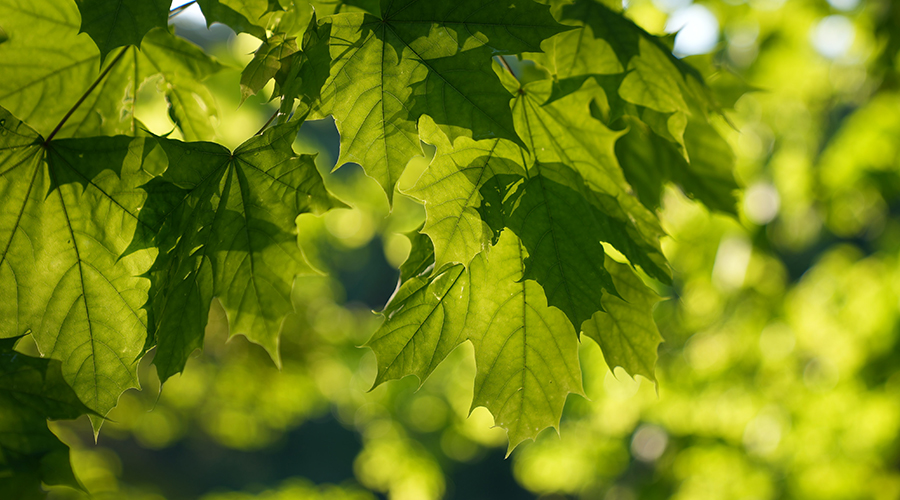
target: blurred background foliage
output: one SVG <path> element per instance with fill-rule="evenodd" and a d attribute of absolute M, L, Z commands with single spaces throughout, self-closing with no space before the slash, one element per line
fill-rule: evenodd
<path fill-rule="evenodd" d="M 279 372 L 262 349 L 237 336 L 229 341 L 222 309 L 213 307 L 204 351 L 161 390 L 147 357 L 141 371 L 143 392 L 126 392 L 95 445 L 88 421 L 52 422 L 52 429 L 71 447 L 74 469 L 94 498 L 238 500 L 504 498 L 637 500 L 652 499 L 900 499 L 900 316 L 900 73 L 900 3 L 889 0 L 630 0 L 627 14 L 652 33 L 675 32 L 674 49 L 704 72 L 728 109 L 719 126 L 737 152 L 737 176 L 745 189 L 738 219 L 711 213 L 670 187 L 661 210 L 667 233 L 663 249 L 678 274 L 655 313 L 664 338 L 658 368 L 659 387 L 608 369 L 595 343 L 581 342 L 587 399 L 570 396 L 559 434 L 548 430 L 504 460 L 506 437 L 482 407 L 469 414 L 474 366 L 470 345 L 459 348 L 417 392 L 413 377 L 369 390 L 376 371 L 374 356 L 361 346 L 381 321 L 376 314 L 392 292 L 410 244 L 406 236 L 423 222 L 423 208 L 401 195 L 391 213 L 379 186 L 352 165 L 331 173 L 339 143 L 331 121 L 305 123 L 294 149 L 314 154 L 330 188 L 352 207 L 297 221 L 303 233 L 314 235 L 308 253 L 330 277 L 297 280 L 294 293 L 297 314 L 287 320 L 282 342 L 284 365 Z M 211 78 L 219 105 L 219 141 L 233 147 L 257 131 L 272 113 L 272 105 L 255 96 L 240 105 L 239 70 L 255 50 L 254 39 L 216 24 L 208 30 L 194 7 L 174 18 L 177 33 L 204 47 L 231 68 Z M 156 134 L 173 129 L 155 85 L 146 85 L 138 117 Z M 410 187 L 429 160 L 415 159 L 399 185 Z M 53 499 L 84 499 L 86 494 L 61 487 L 50 492 Z"/>

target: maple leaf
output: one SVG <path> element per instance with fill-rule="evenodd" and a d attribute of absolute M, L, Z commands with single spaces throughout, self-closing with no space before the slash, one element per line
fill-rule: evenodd
<path fill-rule="evenodd" d="M 494 416 L 495 424 L 508 430 L 509 452 L 525 439 L 534 439 L 540 431 L 549 426 L 558 427 L 566 397 L 570 393 L 583 394 L 576 336 L 571 324 L 559 310 L 548 305 L 541 287 L 524 276 L 527 251 L 515 235 L 505 231 L 489 254 L 482 253 L 472 261 L 470 282 L 473 292 L 466 323 L 467 334 L 474 346 L 477 369 L 472 407 L 485 406 Z"/>
<path fill-rule="evenodd" d="M 565 29 L 553 20 L 546 7 L 530 2 L 495 1 L 488 4 L 475 0 L 451 3 L 405 1 L 386 4 L 379 16 L 357 13 L 337 14 L 326 18 L 331 24 L 332 73 L 323 91 L 319 114 L 333 114 L 342 138 L 339 166 L 348 162 L 357 162 L 381 184 L 390 200 L 397 181 L 410 158 L 422 154 L 415 122 L 423 114 L 430 116 L 452 140 L 462 135 L 477 140 L 497 136 L 518 142 L 507 103 L 510 96 L 492 70 L 491 59 L 494 55 L 539 50 L 540 41 Z"/>
<path fill-rule="evenodd" d="M 141 220 L 157 235 L 157 242 L 165 252 L 154 266 L 153 327 L 150 338 L 158 344 L 154 362 L 162 381 L 180 372 L 192 351 L 201 347 L 211 301 L 217 296 L 226 311 L 232 334 L 241 334 L 264 347 L 278 364 L 278 339 L 284 317 L 293 311 L 290 292 L 295 276 L 319 273 L 309 263 L 297 243 L 296 217 L 303 213 L 322 214 L 325 210 L 342 205 L 327 192 L 311 155 L 294 155 L 291 146 L 301 122 L 297 121 L 271 129 L 247 141 L 232 153 L 217 144 L 159 140 L 169 162 L 169 169 L 146 185 L 149 197 L 141 213 Z"/>
<path fill-rule="evenodd" d="M 46 144 L 40 136 L 6 111 L 0 108 L 0 301 L 0 315 L 8 319 L 0 324 L 0 337 L 9 338 L 31 332 L 41 353 L 62 362 L 62 374 L 84 404 L 103 417 L 114 405 L 122 392 L 138 385 L 136 369 L 146 336 L 147 316 L 143 309 L 151 283 L 144 277 L 157 253 L 146 245 L 128 255 L 123 255 L 138 233 L 138 212 L 147 194 L 138 188 L 162 170 L 162 153 L 155 141 L 124 137 L 58 140 Z"/>
<path fill-rule="evenodd" d="M 139 46 L 145 34 L 155 27 L 166 29 L 170 0 L 77 0 L 82 19 L 80 31 L 88 34 L 95 41 L 103 60 L 115 48 L 127 45 Z"/>
<path fill-rule="evenodd" d="M 63 485 L 82 490 L 72 470 L 69 458 L 69 449 L 47 427 L 46 419 L 73 419 L 90 411 L 80 401 L 63 379 L 60 361 L 34 358 L 17 352 L 12 349 L 18 338 L 0 339 L 0 493 L 6 498 L 26 499 L 43 498 L 40 488 L 41 483 L 52 485 Z"/>

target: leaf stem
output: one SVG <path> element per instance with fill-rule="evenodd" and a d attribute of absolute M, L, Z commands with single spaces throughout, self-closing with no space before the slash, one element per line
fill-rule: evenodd
<path fill-rule="evenodd" d="M 173 9 L 169 12 L 168 19 L 171 19 L 180 14 L 197 2 L 197 0 L 193 0 Z"/>
<path fill-rule="evenodd" d="M 129 46 L 125 46 L 114 59 L 103 71 L 62 119 L 44 142 L 45 145 L 51 141 L 71 116 L 80 106 L 88 96 L 111 70 L 124 55 Z"/>
<path fill-rule="evenodd" d="M 513 77 L 514 78 L 518 81 L 518 78 L 507 61 L 505 59 L 503 56 L 497 56 L 497 57 L 502 66 L 503 65 Z"/>
<path fill-rule="evenodd" d="M 266 128 L 272 123 L 275 118 L 279 115 L 280 111 L 279 109 L 276 109 L 274 113 L 272 115 L 267 121 L 259 130 L 255 135 L 259 135 L 263 133 Z"/>

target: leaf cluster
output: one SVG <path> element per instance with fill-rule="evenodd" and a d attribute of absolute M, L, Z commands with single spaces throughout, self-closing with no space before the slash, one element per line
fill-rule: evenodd
<path fill-rule="evenodd" d="M 216 105 L 203 80 L 223 67 L 212 56 L 169 31 L 166 2 L 23 0 L 0 4 L 7 39 L 0 42 L 0 120 L 0 252 L 0 338 L 15 339 L 29 333 L 45 361 L 14 353 L 8 339 L 1 378 L 39 399 L 44 386 L 68 404 L 65 411 L 35 404 L 9 420 L 41 428 L 23 443 L 0 443 L 1 468 L 27 466 L 32 482 L 72 481 L 71 470 L 47 472 L 41 464 L 58 458 L 64 446 L 50 438 L 41 420 L 90 414 L 96 429 L 124 391 L 137 386 L 136 365 L 151 348 L 161 381 L 183 370 L 189 354 L 201 347 L 211 300 L 220 300 L 232 331 L 262 345 L 278 364 L 278 339 L 283 321 L 292 311 L 291 290 L 294 280 L 317 272 L 298 245 L 297 216 L 343 206 L 327 189 L 311 155 L 297 155 L 290 147 L 304 119 L 333 116 L 342 140 L 338 164 L 359 163 L 392 200 L 408 161 L 433 149 L 431 163 L 406 195 L 423 202 L 426 214 L 395 293 L 384 309 L 385 321 L 368 343 L 378 357 L 376 384 L 414 374 L 422 381 L 462 341 L 474 344 L 477 369 L 472 407 L 486 406 L 509 435 L 511 448 L 558 422 L 568 393 L 583 394 L 577 345 L 581 331 L 601 345 L 608 364 L 651 379 L 660 337 L 651 315 L 657 296 L 644 280 L 671 283 L 671 272 L 658 242 L 663 233 L 656 212 L 663 184 L 671 181 L 713 209 L 734 210 L 731 150 L 709 122 L 720 110 L 698 72 L 671 55 L 665 40 L 646 33 L 620 13 L 594 0 L 544 4 L 520 0 L 429 2 L 418 0 L 344 1 L 198 0 L 205 17 L 261 39 L 259 48 L 241 74 L 241 98 L 258 93 L 274 79 L 275 123 L 232 151 L 214 142 Z M 170 116 L 185 141 L 148 133 L 133 115 L 141 87 L 153 83 L 166 96 Z M 43 374 L 22 381 L 10 374 L 18 361 Z"/>

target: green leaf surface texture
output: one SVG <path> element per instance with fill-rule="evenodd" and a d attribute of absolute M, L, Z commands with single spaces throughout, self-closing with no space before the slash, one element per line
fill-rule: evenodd
<path fill-rule="evenodd" d="M 100 135 L 139 134 L 141 126 L 134 117 L 137 91 L 144 84 L 155 83 L 171 105 L 170 113 L 187 140 L 212 140 L 216 135 L 209 118 L 217 115 L 215 101 L 201 80 L 222 69 L 221 65 L 195 45 L 170 33 L 164 28 L 153 29 L 145 36 L 140 50 L 136 47 L 117 49 L 101 68 L 113 67 L 78 107 L 73 107 L 99 77 L 101 70 L 99 52 L 87 35 L 78 33 L 79 13 L 72 0 L 36 0 L 27 2 L 5 2 L 0 5 L 0 17 L 8 20 L 8 30 L 14 35 L 9 43 L 0 45 L 0 70 L 5 75 L 0 81 L 0 104 L 44 136 L 48 137 L 71 109 L 75 110 L 54 137 L 88 137 Z"/>
<path fill-rule="evenodd" d="M 663 340 L 653 319 L 653 307 L 659 300 L 658 295 L 646 286 L 628 265 L 610 261 L 606 265 L 621 296 L 605 296 L 603 300 L 604 312 L 595 313 L 591 319 L 583 324 L 583 333 L 597 342 L 610 369 L 620 366 L 633 377 L 641 375 L 655 382 L 655 368 L 658 346 Z"/>
<path fill-rule="evenodd" d="M 147 196 L 138 187 L 150 180 L 161 153 L 154 141 L 124 137 L 60 140 L 44 145 L 37 134 L 4 110 L 0 110 L 0 250 L 0 307 L 3 318 L 0 336 L 8 338 L 31 332 L 41 353 L 62 362 L 62 374 L 88 408 L 104 416 L 116 403 L 121 392 L 138 385 L 136 367 L 147 334 L 147 314 L 143 309 L 151 283 L 144 275 L 151 267 L 157 251 L 147 247 L 123 256 L 138 228 L 138 210 Z"/>
<path fill-rule="evenodd" d="M 496 54 L 510 54 L 539 49 L 540 41 L 566 28 L 553 21 L 547 8 L 531 2 L 496 1 L 488 3 L 467 0 L 453 3 L 412 1 L 383 2 L 380 17 L 361 13 L 339 14 L 327 18 L 332 22 L 331 41 L 332 71 L 324 90 L 320 112 L 334 114 L 342 139 L 339 165 L 349 162 L 360 163 L 369 175 L 379 181 L 390 199 L 397 180 L 411 157 L 422 154 L 416 127 L 417 119 L 424 114 L 430 116 L 452 140 L 461 136 L 478 139 L 501 137 L 518 142 L 507 103 L 510 96 L 494 73 L 489 60 Z"/>
<path fill-rule="evenodd" d="M 490 410 L 497 425 L 507 430 L 510 450 L 525 439 L 534 439 L 545 427 L 558 426 L 566 398 L 569 393 L 583 394 L 576 335 L 567 317 L 557 309 L 548 305 L 542 289 L 533 281 L 524 279 L 527 251 L 515 235 L 506 231 L 489 254 L 481 253 L 471 264 L 471 302 L 466 323 L 468 336 L 474 345 L 477 369 L 472 407 L 483 406 Z"/>
<path fill-rule="evenodd" d="M 40 492 L 41 483 L 52 485 L 64 485 L 81 488 L 72 471 L 69 459 L 69 449 L 47 427 L 46 419 L 73 419 L 91 410 L 84 406 L 63 379 L 60 361 L 34 358 L 14 351 L 12 347 L 17 339 L 4 339 L 0 344 L 0 493 L 6 498 L 27 499 L 44 497 Z"/>
<path fill-rule="evenodd" d="M 80 31 L 88 34 L 100 50 L 101 56 L 104 60 L 113 49 L 128 45 L 139 46 L 145 34 L 154 28 L 166 28 L 170 3 L 168 0 L 78 0 L 78 6 L 81 13 L 81 24 Z"/>

